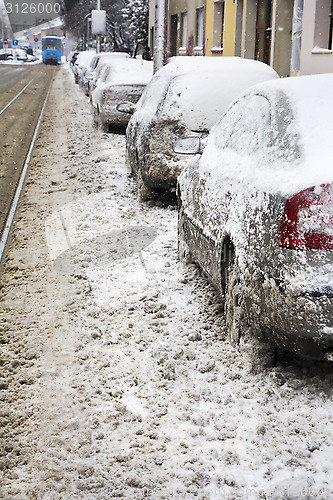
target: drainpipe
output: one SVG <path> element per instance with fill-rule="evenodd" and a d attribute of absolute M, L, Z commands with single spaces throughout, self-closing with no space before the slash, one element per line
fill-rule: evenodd
<path fill-rule="evenodd" d="M 276 28 L 276 24 L 277 4 L 277 0 L 273 0 L 272 11 L 272 17 L 271 36 L 270 59 L 270 67 L 274 67 L 275 40 Z"/>
<path fill-rule="evenodd" d="M 328 49 L 331 50 L 332 50 L 332 41 L 333 23 L 333 0 L 331 0 L 331 4 L 330 15 L 329 14 L 330 20 L 329 34 Z"/>

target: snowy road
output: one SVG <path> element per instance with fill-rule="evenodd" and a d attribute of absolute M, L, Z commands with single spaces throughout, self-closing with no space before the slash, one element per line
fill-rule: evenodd
<path fill-rule="evenodd" d="M 306 362 L 290 357 L 281 365 L 253 370 L 250 345 L 240 353 L 225 340 L 220 302 L 214 291 L 194 267 L 186 268 L 178 262 L 176 236 L 177 214 L 175 207 L 140 203 L 136 199 L 134 182 L 128 178 L 124 163 L 125 136 L 94 131 L 88 100 L 75 85 L 69 71 L 62 67 L 57 74 L 28 177 L 25 195 L 1 278 L 0 345 L 1 451 L 0 472 L 0 498 L 75 499 L 145 498 L 162 499 L 332 499 L 332 369 L 328 364 Z"/>

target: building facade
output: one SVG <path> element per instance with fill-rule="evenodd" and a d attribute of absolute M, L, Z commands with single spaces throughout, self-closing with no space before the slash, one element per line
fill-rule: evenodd
<path fill-rule="evenodd" d="M 189 56 L 202 55 L 210 57 L 225 56 L 236 56 L 258 60 L 271 65 L 281 77 L 293 75 L 333 71 L 332 38 L 332 18 L 333 0 L 169 0 L 167 26 L 168 54 Z M 150 9 L 151 47 L 153 46 L 155 0 L 151 0 Z"/>
<path fill-rule="evenodd" d="M 300 74 L 309 74 L 333 72 L 332 32 L 333 30 L 333 0 L 304 0 L 302 23 L 301 43 L 300 54 Z"/>

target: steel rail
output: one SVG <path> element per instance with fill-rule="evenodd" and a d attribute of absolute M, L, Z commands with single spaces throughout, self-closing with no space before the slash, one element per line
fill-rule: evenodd
<path fill-rule="evenodd" d="M 40 73 L 37 73 L 25 86 L 8 104 L 0 111 L 0 115 L 6 111 L 10 106 L 26 89 L 38 75 Z"/>
<path fill-rule="evenodd" d="M 33 150 L 37 137 L 42 119 L 53 81 L 53 77 L 50 82 L 48 90 L 45 98 L 43 104 L 35 129 L 30 145 L 23 167 L 20 177 L 10 209 L 3 231 L 0 238 L 0 264 L 3 258 L 6 246 L 15 215 L 24 183 L 27 172 L 31 158 Z"/>

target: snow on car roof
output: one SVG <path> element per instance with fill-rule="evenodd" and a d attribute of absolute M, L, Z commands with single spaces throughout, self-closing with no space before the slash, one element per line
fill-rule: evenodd
<path fill-rule="evenodd" d="M 90 62 L 93 57 L 96 56 L 96 52 L 94 51 L 82 51 L 78 56 L 76 62 L 76 64 L 82 66 L 82 67 L 85 66 L 89 65 Z"/>
<path fill-rule="evenodd" d="M 261 62 L 237 57 L 209 58 L 201 56 L 193 57 L 184 57 L 179 56 L 171 58 L 169 63 L 157 71 L 144 93 L 138 104 L 138 110 L 149 117 L 156 112 L 156 108 L 160 101 L 170 81 L 176 92 L 168 91 L 168 98 L 174 99 L 173 111 L 176 117 L 178 105 L 178 116 L 182 115 L 189 123 L 189 128 L 198 129 L 196 128 L 210 129 L 232 100 L 236 98 L 245 88 L 258 82 L 280 77 L 271 67 Z M 181 91 L 182 98 L 177 100 L 177 95 Z"/>
<path fill-rule="evenodd" d="M 114 85 L 115 84 L 119 85 L 124 84 L 141 84 L 145 85 L 149 82 L 153 75 L 153 61 L 147 61 L 140 59 L 136 59 L 131 58 L 123 60 L 110 61 L 110 66 L 111 70 L 107 79 L 106 83 Z"/>
<path fill-rule="evenodd" d="M 203 154 L 200 166 L 201 170 L 211 169 L 210 165 L 214 165 L 213 176 L 216 179 L 228 176 L 231 163 L 233 165 L 232 178 L 239 178 L 240 183 L 254 186 L 272 192 L 278 192 L 286 196 L 295 193 L 312 186 L 333 181 L 332 159 L 333 155 L 333 98 L 331 90 L 333 85 L 333 74 L 307 76 L 293 77 L 267 82 L 254 86 L 243 93 L 238 100 L 256 95 L 260 95 L 267 98 L 271 106 L 273 120 L 275 115 L 289 108 L 292 113 L 292 119 L 288 125 L 288 130 L 296 138 L 300 146 L 300 157 L 293 157 L 287 158 L 283 156 L 279 159 L 272 160 L 274 152 L 268 148 L 265 155 L 260 158 L 256 154 L 250 155 L 247 149 L 242 150 L 240 145 L 237 152 L 228 147 L 223 153 L 215 138 L 219 134 L 230 135 L 232 131 L 227 128 L 226 121 L 222 119 L 212 130 L 208 140 L 208 145 Z M 247 107 L 243 106 L 241 120 L 246 120 Z M 284 117 L 285 122 L 290 119 L 290 114 Z"/>
<path fill-rule="evenodd" d="M 246 88 L 260 82 L 265 81 L 269 78 L 278 78 L 277 74 L 269 66 L 262 64 L 251 64 L 257 61 L 241 60 L 234 58 L 226 59 L 226 61 L 222 60 L 222 64 L 213 65 L 209 63 L 205 71 L 195 71 L 195 79 L 192 70 L 187 73 L 183 73 L 174 77 L 168 90 L 165 102 L 166 112 L 174 119 L 183 118 L 189 128 L 193 130 L 209 130 L 226 110 L 230 104 Z"/>
<path fill-rule="evenodd" d="M 324 154 L 327 160 L 328 153 L 333 157 L 333 96 L 332 92 L 333 84 L 333 73 L 328 74 L 322 74 L 302 76 L 295 78 L 284 78 L 277 82 L 267 82 L 261 87 L 261 91 L 269 92 L 271 96 L 275 91 L 277 95 L 281 90 L 287 97 L 293 109 L 297 119 L 297 123 L 302 135 L 302 144 L 307 157 L 314 155 L 318 162 L 318 155 Z M 333 173 L 332 166 L 329 172 Z M 325 164 L 330 165 L 329 160 Z"/>
<path fill-rule="evenodd" d="M 105 61 L 105 60 L 109 60 L 111 61 L 119 58 L 120 59 L 132 59 L 130 55 L 124 52 L 106 52 L 104 53 L 100 53 L 95 55 L 98 56 L 99 56 L 99 63 L 101 63 Z"/>
<path fill-rule="evenodd" d="M 145 85 L 149 82 L 153 75 L 153 62 L 140 59 L 128 58 L 130 59 L 124 59 L 112 60 L 105 65 L 105 72 L 109 72 L 107 74 L 106 81 L 103 81 L 105 73 L 103 75 L 101 80 L 92 93 L 92 100 L 95 105 L 102 97 L 103 92 L 107 89 L 116 85 L 135 85 L 140 86 Z"/>

